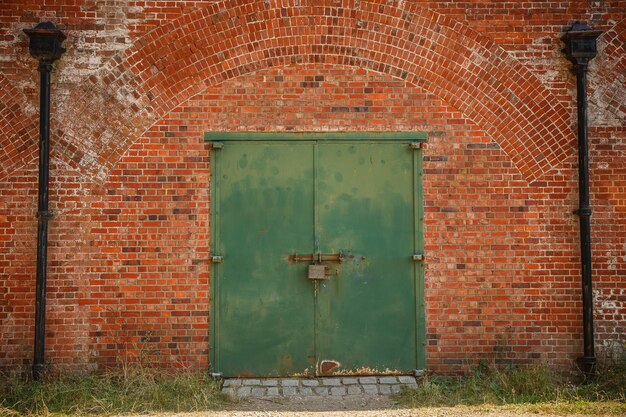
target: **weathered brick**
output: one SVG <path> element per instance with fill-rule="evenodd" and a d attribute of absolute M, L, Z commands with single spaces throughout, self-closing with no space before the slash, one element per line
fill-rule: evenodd
<path fill-rule="evenodd" d="M 441 0 L 392 3 L 364 2 L 348 12 L 330 0 L 299 11 L 314 20 L 326 19 L 326 13 L 350 16 L 313 26 L 294 12 L 297 4 L 231 3 L 228 11 L 215 2 L 180 3 L 158 2 L 122 8 L 110 2 L 86 7 L 80 2 L 59 0 L 47 5 L 45 13 L 31 1 L 0 4 L 0 276 L 0 288 L 0 372 L 26 370 L 31 360 L 36 236 L 38 112 L 36 61 L 28 56 L 20 29 L 50 17 L 69 34 L 66 53 L 53 74 L 50 206 L 56 214 L 49 226 L 47 361 L 57 369 L 92 370 L 117 366 L 124 361 L 146 361 L 157 367 L 209 368 L 210 255 L 209 148 L 201 139 L 204 131 L 379 131 L 424 130 L 430 137 L 424 152 L 424 224 L 427 259 L 425 296 L 428 368 L 436 371 L 461 372 L 485 359 L 504 364 L 544 362 L 566 368 L 582 352 L 577 219 L 570 214 L 576 203 L 575 90 L 568 63 L 559 51 L 559 37 L 565 25 L 574 20 L 591 20 L 603 30 L 601 52 L 590 67 L 590 154 L 596 336 L 598 355 L 611 360 L 623 353 L 626 306 L 624 231 L 626 227 L 625 91 L 623 80 L 626 32 L 626 12 L 618 0 L 604 2 L 601 10 L 588 1 L 563 6 L 531 1 L 524 10 L 495 2 L 468 5 Z M 317 50 L 320 27 L 341 35 Z M 298 33 L 299 51 L 284 49 L 290 33 Z M 231 36 L 231 31 L 245 30 L 250 36 Z"/>

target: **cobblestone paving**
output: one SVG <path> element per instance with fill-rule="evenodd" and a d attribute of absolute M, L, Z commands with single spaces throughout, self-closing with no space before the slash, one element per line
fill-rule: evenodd
<path fill-rule="evenodd" d="M 351 396 L 376 395 L 386 395 L 400 392 L 402 386 L 412 387 L 416 386 L 416 379 L 411 376 L 368 376 L 364 377 L 336 377 L 309 379 L 300 379 L 292 378 L 288 379 L 278 378 L 248 379 L 228 379 L 224 380 L 222 391 L 234 397 L 249 397 L 258 398 L 281 397 L 328 397 L 341 398 Z"/>

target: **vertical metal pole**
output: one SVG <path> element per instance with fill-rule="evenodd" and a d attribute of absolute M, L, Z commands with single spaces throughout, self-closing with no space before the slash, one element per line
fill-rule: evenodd
<path fill-rule="evenodd" d="M 36 279 L 35 331 L 33 373 L 33 379 L 40 380 L 44 373 L 45 329 L 46 297 L 47 262 L 47 247 L 48 221 L 51 215 L 48 209 L 49 163 L 50 104 L 50 76 L 52 69 L 52 62 L 43 59 L 39 61 L 40 83 L 40 126 L 39 159 L 38 206 L 37 216 L 38 220 L 37 260 Z"/>
<path fill-rule="evenodd" d="M 590 236 L 590 221 L 591 213 L 589 191 L 589 170 L 587 128 L 587 108 L 586 77 L 588 65 L 587 60 L 579 60 L 575 66 L 577 81 L 578 136 L 578 162 L 579 196 L 579 207 L 576 213 L 579 217 L 580 231 L 581 261 L 582 285 L 584 356 L 579 360 L 587 377 L 591 377 L 595 374 L 596 360 L 594 346 L 593 319 L 592 267 L 592 258 Z"/>
<path fill-rule="evenodd" d="M 592 264 L 590 221 L 591 213 L 589 193 L 589 176 L 588 143 L 587 136 L 588 132 L 586 78 L 589 61 L 597 55 L 597 39 L 603 32 L 599 30 L 594 30 L 585 24 L 577 21 L 572 26 L 564 35 L 562 39 L 566 47 L 564 51 L 567 57 L 574 65 L 574 70 L 577 80 L 578 149 L 579 208 L 573 213 L 579 215 L 580 231 L 580 250 L 582 285 L 583 323 L 583 342 L 584 354 L 578 360 L 587 380 L 591 380 L 595 376 L 596 360 L 594 348 L 593 317 Z"/>
<path fill-rule="evenodd" d="M 35 317 L 34 356 L 32 370 L 33 379 L 38 380 L 42 378 L 44 370 L 46 296 L 48 221 L 52 214 L 48 210 L 49 160 L 50 115 L 50 91 L 52 64 L 55 60 L 59 59 L 66 50 L 60 45 L 67 37 L 51 22 L 41 22 L 32 29 L 23 29 L 30 40 L 29 53 L 39 61 L 38 69 L 40 73 L 40 125 L 39 158 L 38 205 L 37 215 L 38 219 L 37 255 L 35 299 Z"/>

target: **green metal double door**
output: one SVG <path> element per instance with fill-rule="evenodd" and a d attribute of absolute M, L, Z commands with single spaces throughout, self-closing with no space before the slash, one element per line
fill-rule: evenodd
<path fill-rule="evenodd" d="M 213 371 L 228 376 L 267 376 L 408 373 L 424 368 L 423 246 L 421 184 L 421 152 L 418 142 L 426 138 L 421 133 L 397 133 L 388 135 L 262 134 L 207 134 L 207 140 L 213 141 L 211 176 L 212 267 L 211 365 Z"/>

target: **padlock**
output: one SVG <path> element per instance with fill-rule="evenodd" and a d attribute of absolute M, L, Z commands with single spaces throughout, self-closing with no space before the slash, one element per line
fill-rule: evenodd
<path fill-rule="evenodd" d="M 316 263 L 308 265 L 308 273 L 307 278 L 313 280 L 327 280 L 331 278 L 327 274 L 327 266 L 323 264 Z"/>

